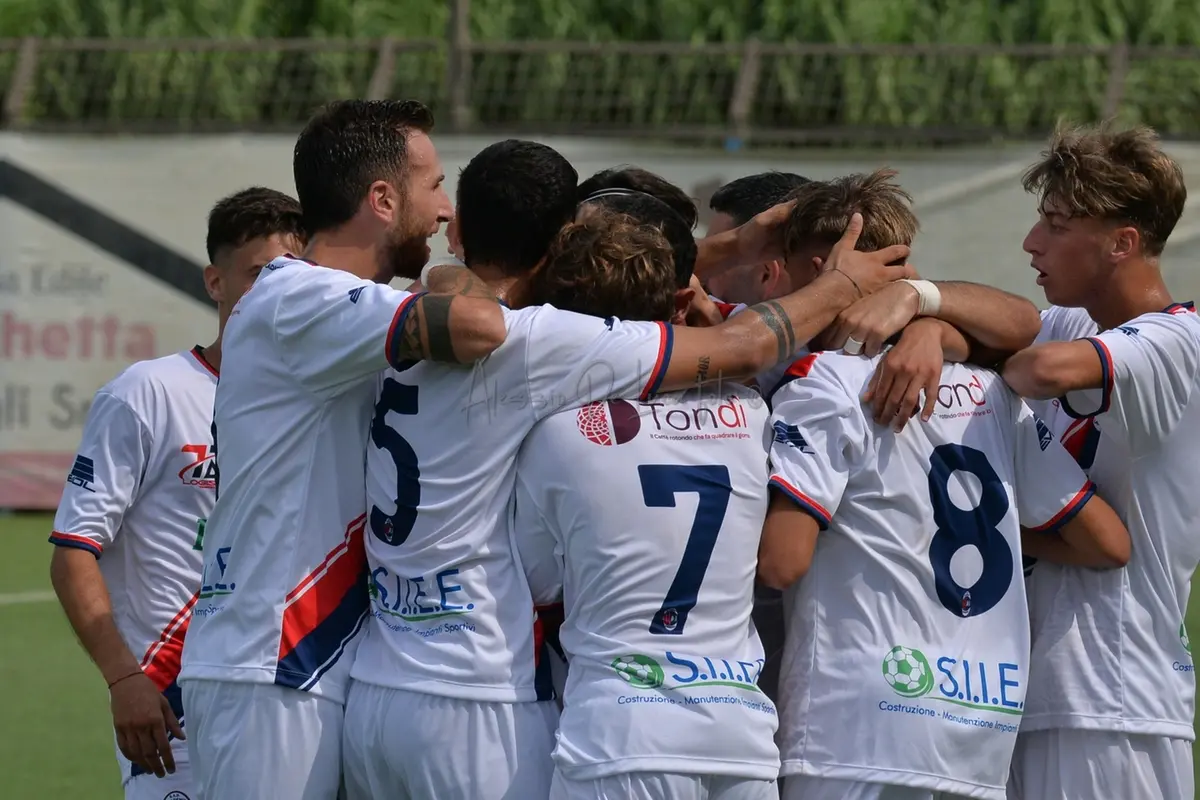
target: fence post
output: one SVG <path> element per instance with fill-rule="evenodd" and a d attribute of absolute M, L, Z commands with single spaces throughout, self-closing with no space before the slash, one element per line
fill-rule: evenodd
<path fill-rule="evenodd" d="M 394 78 L 396 62 L 396 41 L 393 37 L 387 36 L 380 41 L 375 68 L 370 79 L 367 90 L 367 100 L 383 100 L 388 98 Z"/>
<path fill-rule="evenodd" d="M 471 66 L 470 13 L 470 0 L 451 0 L 448 30 L 448 58 L 446 76 L 446 95 L 449 107 L 451 130 L 455 132 L 465 132 L 471 125 L 470 90 Z"/>
<path fill-rule="evenodd" d="M 1106 88 L 1103 113 L 1104 119 L 1109 120 L 1115 119 L 1119 114 L 1124 95 L 1129 66 L 1129 45 L 1125 42 L 1120 42 L 1113 46 L 1108 57 L 1109 67 L 1109 74 Z"/>
<path fill-rule="evenodd" d="M 751 118 L 761 71 L 761 44 L 757 38 L 751 37 L 745 43 L 728 110 L 729 131 L 726 146 L 736 149 L 744 143 L 750 135 Z"/>
<path fill-rule="evenodd" d="M 3 121 L 5 126 L 11 128 L 22 128 L 25 124 L 24 114 L 27 97 L 35 79 L 38 54 L 38 40 L 33 37 L 27 37 L 22 40 L 15 65 L 3 103 Z"/>

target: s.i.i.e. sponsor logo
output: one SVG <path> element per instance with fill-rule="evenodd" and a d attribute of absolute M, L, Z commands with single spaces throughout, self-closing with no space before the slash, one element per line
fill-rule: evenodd
<path fill-rule="evenodd" d="M 459 569 L 452 568 L 441 571 L 432 576 L 405 577 L 392 573 L 380 565 L 371 572 L 368 588 L 373 615 L 390 630 L 400 633 L 415 632 L 423 637 L 427 637 L 464 630 L 472 632 L 476 629 L 470 622 L 450 620 L 430 627 L 427 623 L 468 615 L 476 608 L 458 581 Z"/>
<path fill-rule="evenodd" d="M 919 649 L 896 645 L 887 652 L 882 661 L 882 673 L 884 680 L 894 693 L 910 703 L 881 700 L 877 705 L 879 711 L 941 718 L 963 725 L 992 728 L 1002 732 L 1015 733 L 1018 726 L 990 719 L 978 718 L 946 710 L 939 712 L 923 704 L 929 701 L 938 701 L 971 710 L 1020 716 L 1023 706 L 1019 664 L 1008 662 L 990 665 L 982 661 L 941 657 L 932 664 Z"/>
<path fill-rule="evenodd" d="M 1186 625 L 1181 623 L 1178 634 L 1180 645 L 1186 654 L 1187 662 L 1179 660 L 1174 661 L 1172 665 L 1173 670 L 1180 672 L 1193 672 L 1195 668 L 1191 661 L 1192 650 L 1190 644 L 1190 639 L 1186 630 Z"/>
<path fill-rule="evenodd" d="M 702 656 L 686 656 L 667 651 L 663 654 L 665 665 L 652 656 L 638 653 L 620 656 L 612 661 L 611 666 L 624 681 L 636 688 L 673 690 L 702 687 L 724 686 L 758 693 L 757 681 L 764 663 L 762 659 L 754 661 L 731 661 L 727 659 Z"/>

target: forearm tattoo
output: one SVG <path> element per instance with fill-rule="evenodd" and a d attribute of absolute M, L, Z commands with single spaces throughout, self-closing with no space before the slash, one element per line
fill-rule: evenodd
<path fill-rule="evenodd" d="M 777 346 L 777 362 L 783 362 L 796 352 L 796 336 L 792 323 L 779 302 L 771 300 L 747 308 L 745 313 L 753 313 L 759 316 L 765 324 L 774 334 Z"/>

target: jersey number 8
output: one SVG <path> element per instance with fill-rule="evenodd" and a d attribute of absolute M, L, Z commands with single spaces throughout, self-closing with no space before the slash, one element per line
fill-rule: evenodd
<path fill-rule="evenodd" d="M 942 444 L 931 453 L 928 483 L 936 530 L 930 546 L 929 557 L 934 574 L 937 597 L 942 606 L 957 616 L 970 617 L 985 613 L 996 606 L 1008 592 L 1014 576 L 1014 558 L 1010 544 L 997 528 L 1009 511 L 1009 499 L 1003 483 L 982 451 L 959 444 Z M 975 475 L 981 486 L 979 502 L 973 510 L 964 510 L 954 504 L 949 495 L 950 478 L 956 470 Z M 960 586 L 951 574 L 951 560 L 958 551 L 967 546 L 976 546 L 982 561 L 982 572 L 974 584 L 968 587 Z"/>

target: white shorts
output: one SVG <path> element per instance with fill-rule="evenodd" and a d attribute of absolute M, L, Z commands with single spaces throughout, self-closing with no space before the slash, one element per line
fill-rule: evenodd
<path fill-rule="evenodd" d="M 555 701 L 512 703 L 471 701 L 383 687 L 352 681 L 347 701 L 343 749 L 347 800 L 537 800 L 549 795 L 558 711 Z"/>
<path fill-rule="evenodd" d="M 180 764 L 176 754 L 176 772 L 159 778 L 151 774 L 143 774 L 127 780 L 124 786 L 124 800 L 196 800 L 200 797 L 194 790 L 190 768 L 187 763 Z"/>
<path fill-rule="evenodd" d="M 803 775 L 790 775 L 783 779 L 782 800 L 967 800 L 964 796 L 919 788 L 889 784 L 850 781 Z"/>
<path fill-rule="evenodd" d="M 239 798 L 303 800 L 337 800 L 341 783 L 341 744 L 343 708 L 338 702 L 292 688 L 267 684 L 193 680 L 182 684 L 184 706 L 187 710 L 187 741 L 196 792 L 189 800 L 232 800 Z"/>
<path fill-rule="evenodd" d="M 131 777 L 131 764 L 117 749 L 117 759 L 123 780 L 124 800 L 186 800 L 196 800 L 186 741 L 172 739 L 170 743 L 175 763 L 176 771 L 161 778 L 145 773 Z"/>
<path fill-rule="evenodd" d="M 549 800 L 779 800 L 776 782 L 722 776 L 640 772 L 626 773 L 595 779 L 578 781 L 565 778 L 560 771 L 555 770 Z"/>
<path fill-rule="evenodd" d="M 1136 798 L 1140 800 L 1175 800 L 1194 797 L 1194 783 L 1192 743 L 1183 739 L 1105 731 L 1057 729 L 1018 734 L 1010 778 L 1008 796 L 1010 800 L 1092 800 L 1096 798 Z"/>

